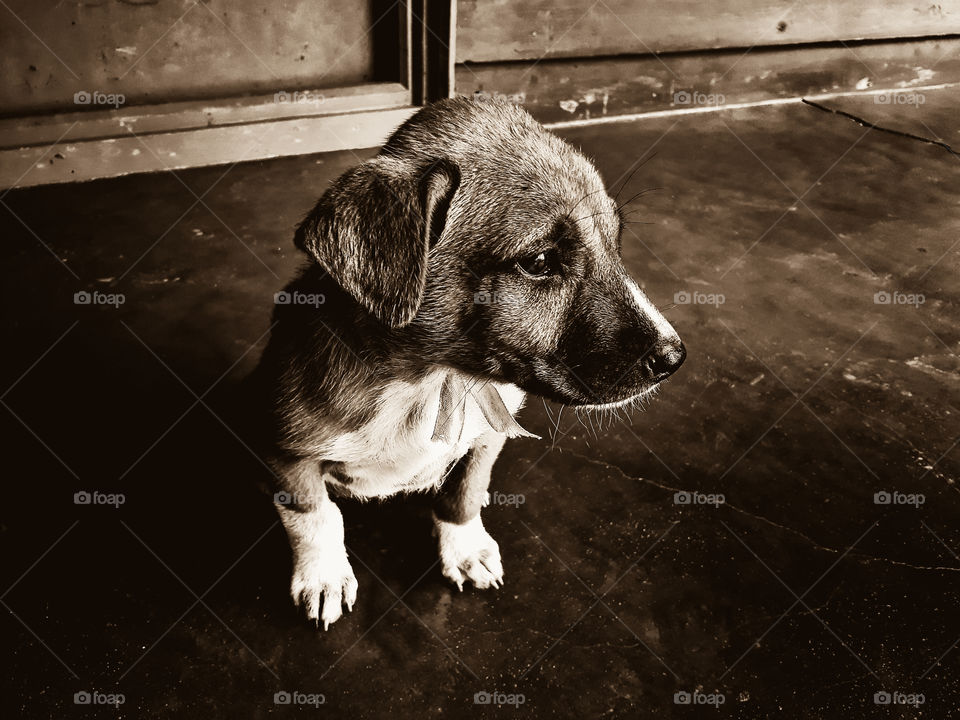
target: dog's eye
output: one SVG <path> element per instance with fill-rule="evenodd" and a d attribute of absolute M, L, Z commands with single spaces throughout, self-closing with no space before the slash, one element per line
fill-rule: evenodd
<path fill-rule="evenodd" d="M 517 264 L 521 271 L 532 277 L 543 277 L 548 275 L 556 270 L 557 261 L 556 252 L 552 250 L 541 252 L 518 261 Z"/>

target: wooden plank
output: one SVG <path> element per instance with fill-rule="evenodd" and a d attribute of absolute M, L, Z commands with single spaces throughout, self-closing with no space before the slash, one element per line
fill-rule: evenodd
<path fill-rule="evenodd" d="M 485 62 L 653 53 L 692 50 L 926 36 L 960 33 L 960 0 L 945 0 L 936 3 L 889 0 L 863 0 L 859 2 L 838 2 L 834 0 L 717 0 L 673 0 L 666 2 L 652 0 L 524 0 L 461 0 L 458 4 L 457 62 Z"/>
<path fill-rule="evenodd" d="M 456 70 L 457 22 L 458 24 L 457 14 L 458 0 L 450 0 L 450 6 L 449 27 L 447 35 L 449 45 L 446 57 L 447 62 L 446 75 L 446 87 L 448 96 L 452 98 L 455 94 Z"/>
<path fill-rule="evenodd" d="M 710 104 L 753 102 L 776 98 L 855 91 L 881 87 L 902 88 L 960 81 L 960 39 L 859 45 L 855 48 L 829 47 L 767 49 L 683 54 L 664 57 L 641 57 L 543 61 L 538 63 L 498 63 L 457 66 L 457 93 L 463 95 L 483 93 L 514 98 L 542 122 L 555 122 L 627 114 L 671 108 L 688 108 Z"/>
<path fill-rule="evenodd" d="M 271 95 L 226 99 L 210 102 L 196 101 L 52 115 L 0 119 L 0 148 L 18 148 L 34 145 L 48 145 L 54 142 L 125 136 L 132 132 L 144 134 L 302 117 L 318 116 L 357 111 L 403 107 L 411 104 L 409 91 L 398 83 L 380 83 L 323 90 L 284 90 Z"/>
<path fill-rule="evenodd" d="M 382 144 L 393 130 L 415 112 L 416 108 L 404 108 L 320 117 L 299 118 L 269 122 L 196 129 L 180 132 L 134 135 L 109 139 L 59 143 L 20 149 L 0 150 L 0 188 L 34 186 L 44 184 L 79 181 L 145 172 L 152 172 L 339 150 L 374 147 Z"/>

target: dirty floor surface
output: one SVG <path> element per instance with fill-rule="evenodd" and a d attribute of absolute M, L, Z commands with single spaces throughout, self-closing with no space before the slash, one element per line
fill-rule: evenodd
<path fill-rule="evenodd" d="M 273 509 L 255 486 L 266 470 L 233 434 L 236 388 L 263 348 L 274 295 L 302 262 L 292 245 L 292 229 L 333 177 L 372 151 L 313 156 L 10 192 L 0 206 L 2 305 L 3 554 L 4 717 L 263 717 L 315 710 L 338 717 L 518 716 L 688 717 L 691 704 L 724 703 L 712 717 L 948 717 L 960 704 L 960 449 L 960 158 L 937 145 L 860 126 L 846 117 L 799 104 L 565 130 L 561 134 L 592 157 L 612 187 L 641 158 L 650 158 L 622 194 L 663 186 L 637 201 L 623 247 L 627 266 L 684 337 L 689 359 L 648 408 L 629 417 L 586 418 L 534 399 L 520 422 L 545 440 L 511 440 L 494 470 L 493 489 L 504 501 L 484 511 L 486 525 L 501 546 L 507 575 L 503 590 L 457 592 L 439 574 L 425 502 L 344 505 L 348 545 L 360 585 L 358 606 L 326 634 L 301 622 L 287 596 L 290 554 Z M 943 93 L 913 107 L 839 101 L 828 105 L 898 129 L 959 145 L 956 94 Z M 122 306 L 74 304 L 80 291 L 124 294 Z M 124 695 L 119 708 L 74 704 L 82 692 Z M 82 491 L 124 495 L 121 506 L 74 504 Z M 519 710 L 475 705 L 476 693 L 495 693 L 494 702 L 524 701 Z M 291 693 L 291 706 L 274 704 L 277 692 Z"/>

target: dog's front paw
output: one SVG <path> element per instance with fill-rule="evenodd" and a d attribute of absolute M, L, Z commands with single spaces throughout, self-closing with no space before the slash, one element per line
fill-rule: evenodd
<path fill-rule="evenodd" d="M 304 610 L 308 619 L 317 624 L 322 620 L 324 630 L 341 617 L 343 604 L 350 611 L 356 600 L 358 584 L 351 566 L 344 550 L 339 552 L 318 553 L 310 557 L 298 558 L 295 564 L 291 585 L 291 594 L 295 603 Z"/>
<path fill-rule="evenodd" d="M 462 592 L 464 582 L 469 580 L 478 588 L 501 587 L 503 583 L 503 569 L 498 544 L 485 530 L 479 515 L 462 525 L 444 521 L 434 517 L 435 530 L 438 537 L 441 564 L 443 575 L 454 582 Z"/>

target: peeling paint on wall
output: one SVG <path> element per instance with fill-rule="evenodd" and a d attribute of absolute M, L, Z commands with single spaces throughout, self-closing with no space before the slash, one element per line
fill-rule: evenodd
<path fill-rule="evenodd" d="M 938 74 L 934 70 L 917 66 L 912 69 L 917 74 L 914 79 L 902 81 L 897 83 L 897 87 L 911 87 L 917 85 L 927 84 Z"/>

